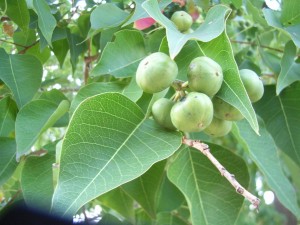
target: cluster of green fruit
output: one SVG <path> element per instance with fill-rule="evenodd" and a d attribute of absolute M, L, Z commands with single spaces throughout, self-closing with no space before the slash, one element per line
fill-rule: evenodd
<path fill-rule="evenodd" d="M 188 81 L 182 85 L 182 89 L 176 91 L 175 95 L 171 99 L 165 98 L 158 99 L 152 106 L 152 116 L 156 122 L 165 128 L 173 130 L 177 129 L 184 132 L 198 132 L 203 131 L 212 136 L 224 136 L 231 130 L 232 122 L 243 119 L 243 115 L 235 107 L 215 96 L 220 89 L 223 82 L 223 72 L 221 66 L 216 62 L 210 58 L 205 56 L 201 56 L 192 60 L 188 67 L 187 78 Z M 144 92 L 153 94 L 164 90 L 173 85 L 178 73 L 178 69 L 177 65 L 166 53 L 156 52 L 148 56 L 141 61 L 136 72 L 136 80 L 138 85 Z M 240 75 L 249 97 L 252 102 L 258 101 L 262 96 L 264 91 L 264 87 L 262 82 L 256 73 L 247 69 L 240 70 Z"/>

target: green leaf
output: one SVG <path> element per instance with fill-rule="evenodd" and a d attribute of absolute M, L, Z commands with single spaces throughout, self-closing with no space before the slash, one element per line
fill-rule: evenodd
<path fill-rule="evenodd" d="M 130 18 L 123 26 L 126 26 L 133 22 L 137 21 L 137 20 L 149 17 L 148 13 L 146 12 L 142 6 L 142 3 L 145 1 L 143 0 L 134 0 L 135 4 L 135 9 L 133 14 Z M 159 7 L 161 10 L 171 3 L 173 1 L 169 0 L 159 1 Z"/>
<path fill-rule="evenodd" d="M 102 54 L 99 62 L 96 66 L 91 72 L 91 76 L 98 76 L 102 75 L 109 74 L 113 75 L 117 77 L 127 77 L 135 75 L 139 63 L 146 55 L 145 46 L 142 34 L 138 31 L 123 30 L 116 33 L 115 41 L 107 44 Z"/>
<path fill-rule="evenodd" d="M 188 40 L 192 39 L 196 39 L 200 41 L 207 42 L 217 37 L 224 31 L 225 27 L 225 16 L 230 10 L 229 8 L 223 5 L 217 5 L 211 8 L 207 14 L 204 22 L 192 33 L 188 34 L 184 34 L 178 31 L 176 27 L 173 22 L 163 15 L 160 9 L 156 0 L 147 0 L 142 4 L 143 8 L 147 11 L 149 15 L 159 23 L 166 28 L 166 32 L 169 48 L 170 57 L 173 58 L 177 55 Z"/>
<path fill-rule="evenodd" d="M 127 84 L 127 82 L 123 81 L 116 81 L 114 82 L 103 82 L 97 83 L 99 82 L 89 84 L 81 88 L 73 100 L 70 107 L 70 113 L 72 114 L 82 101 L 83 101 L 89 97 L 99 94 L 107 92 L 122 92 Z"/>
<path fill-rule="evenodd" d="M 112 27 L 114 28 L 109 28 L 102 31 L 100 37 L 100 49 L 102 53 L 104 49 L 109 42 L 113 42 L 112 41 L 115 33 L 121 29 L 118 27 Z"/>
<path fill-rule="evenodd" d="M 126 96 L 130 99 L 135 102 L 142 96 L 143 92 L 141 88 L 137 85 L 135 77 L 133 77 L 130 82 L 124 89 L 122 92 L 122 94 Z"/>
<path fill-rule="evenodd" d="M 138 210 L 137 208 L 135 212 L 136 218 L 136 223 L 134 224 L 139 225 L 154 225 L 154 222 L 149 216 L 142 208 L 138 208 Z"/>
<path fill-rule="evenodd" d="M 16 144 L 15 139 L 3 137 L 0 137 L 0 156 L 1 154 L 0 161 L 0 186 L 1 186 L 11 177 L 15 170 L 17 166 L 16 157 Z"/>
<path fill-rule="evenodd" d="M 69 30 L 67 30 L 67 38 L 69 43 L 70 53 L 70 60 L 72 65 L 72 69 L 73 73 L 75 72 L 78 61 L 78 57 L 84 52 L 86 51 L 87 47 L 86 43 L 84 43 L 84 39 L 78 35 L 74 33 L 70 33 L 72 32 Z"/>
<path fill-rule="evenodd" d="M 52 47 L 52 38 L 53 32 L 56 26 L 56 20 L 52 14 L 51 15 L 51 10 L 47 3 L 46 4 L 45 0 L 33 0 L 33 5 L 34 9 L 38 16 L 38 24 L 39 28 L 41 31 L 48 44 Z"/>
<path fill-rule="evenodd" d="M 60 64 L 61 69 L 63 65 L 67 54 L 69 50 L 69 43 L 67 39 L 62 39 L 57 41 L 56 41 L 52 43 L 53 47 L 53 49 L 52 47 L 53 52 L 58 60 Z"/>
<path fill-rule="evenodd" d="M 222 3 L 229 4 L 231 3 L 235 6 L 233 7 L 240 8 L 242 5 L 242 0 L 221 0 Z"/>
<path fill-rule="evenodd" d="M 257 113 L 261 116 L 265 123 L 267 129 L 272 136 L 277 146 L 299 165 L 300 165 L 300 144 L 299 133 L 300 123 L 299 119 L 300 109 L 300 82 L 298 82 L 289 87 L 283 90 L 277 97 L 275 91 L 275 86 L 265 86 L 265 90 L 263 98 L 258 102 L 254 104 L 255 109 Z"/>
<path fill-rule="evenodd" d="M 29 46 L 33 45 L 36 41 L 36 31 L 32 29 L 29 29 L 25 31 L 16 31 L 14 34 L 13 38 L 15 43 L 17 43 L 19 45 L 25 46 Z M 17 46 L 15 47 L 19 50 L 17 51 L 22 51 L 24 48 L 25 47 Z"/>
<path fill-rule="evenodd" d="M 288 177 L 291 182 L 292 182 L 293 186 L 296 191 L 297 198 L 299 199 L 300 197 L 300 192 L 297 190 L 300 190 L 300 180 L 298 179 L 300 172 L 300 167 L 289 157 L 283 152 L 280 152 L 279 158 L 280 157 L 284 163 L 284 165 L 283 166 L 288 169 Z"/>
<path fill-rule="evenodd" d="M 268 51 L 266 51 L 261 48 L 259 49 L 259 53 L 264 63 L 268 68 L 274 72 L 277 77 L 280 73 L 281 68 L 280 64 L 281 58 L 275 54 L 272 53 Z"/>
<path fill-rule="evenodd" d="M 26 51 L 26 54 L 35 56 L 36 58 L 40 60 L 43 65 L 48 59 L 49 59 L 51 55 L 50 50 L 48 47 L 45 47 L 41 52 L 40 48 L 40 45 L 41 44 L 37 43 Z"/>
<path fill-rule="evenodd" d="M 28 29 L 30 19 L 29 12 L 27 8 L 27 5 L 25 0 L 16 0 L 12 1 L 6 0 L 0 0 L 0 6 L 4 12 L 5 7 L 5 3 L 6 1 L 7 5 L 6 15 L 18 25 L 23 31 L 27 31 Z"/>
<path fill-rule="evenodd" d="M 270 188 L 275 192 L 276 196 L 283 205 L 292 212 L 299 218 L 300 210 L 297 204 L 297 200 L 294 188 L 293 187 L 287 178 L 283 173 L 280 162 L 277 152 L 277 148 L 273 139 L 266 129 L 264 124 L 262 120 L 260 120 L 260 136 L 254 133 L 246 122 L 242 121 L 238 122 L 236 127 L 234 127 L 233 133 L 248 153 L 250 157 L 256 164 L 260 170 L 264 174 L 267 183 Z"/>
<path fill-rule="evenodd" d="M 300 12 L 299 1 L 297 0 L 289 0 L 287 1 L 283 1 L 282 4 L 282 10 L 280 20 L 284 26 L 285 25 L 298 24 L 300 23 Z"/>
<path fill-rule="evenodd" d="M 184 220 L 179 216 L 177 216 L 174 212 L 173 214 L 168 212 L 162 212 L 157 215 L 156 225 L 187 225 L 191 224 L 189 222 Z"/>
<path fill-rule="evenodd" d="M 166 172 L 165 172 L 161 182 L 160 189 L 156 197 L 157 198 L 156 203 L 157 201 L 156 207 L 156 211 L 157 213 L 162 212 L 170 212 L 177 209 L 184 203 L 185 203 L 185 198 L 178 188 L 168 179 Z"/>
<path fill-rule="evenodd" d="M 284 54 L 281 61 L 281 70 L 277 81 L 276 90 L 276 94 L 279 95 L 282 90 L 294 82 L 300 80 L 300 64 L 295 62 L 294 57 L 295 59 L 297 51 L 296 47 L 292 41 L 291 41 L 287 43 L 285 47 Z"/>
<path fill-rule="evenodd" d="M 253 17 L 252 18 L 254 22 L 263 26 L 263 28 L 267 29 L 268 27 L 268 25 L 265 19 L 263 18 L 262 11 L 261 9 L 253 5 L 253 1 L 247 0 L 246 3 L 246 8 L 249 15 Z"/>
<path fill-rule="evenodd" d="M 67 100 L 68 102 L 68 99 L 63 93 L 56 89 L 51 89 L 53 90 L 43 92 L 39 97 L 39 99 L 50 101 L 56 104 L 57 106 L 58 107 L 63 100 Z M 64 127 L 68 125 L 69 121 L 69 116 L 67 112 L 66 110 L 66 112 L 58 121 L 57 120 L 53 126 L 54 127 Z"/>
<path fill-rule="evenodd" d="M 71 120 L 63 142 L 61 157 L 59 181 L 53 197 L 52 211 L 61 215 L 68 216 L 72 215 L 84 204 L 100 195 L 109 191 L 127 182 L 136 178 L 144 173 L 156 162 L 164 159 L 170 156 L 177 150 L 181 143 L 181 135 L 177 132 L 167 132 L 158 127 L 155 122 L 146 118 L 144 114 L 138 106 L 123 95 L 116 93 L 105 93 L 88 98 L 82 102 L 73 115 Z"/>
<path fill-rule="evenodd" d="M 97 200 L 99 200 L 101 205 L 104 206 L 108 207 L 114 210 L 119 213 L 123 216 L 129 221 L 133 222 L 134 224 L 134 202 L 132 198 L 128 196 L 124 190 L 120 187 L 117 188 L 112 190 L 100 196 Z"/>
<path fill-rule="evenodd" d="M 27 102 L 31 100 L 37 91 L 41 84 L 42 74 L 42 66 L 39 60 L 32 56 L 28 55 L 10 55 L 5 52 L 4 49 L 0 48 L 0 78 L 12 91 L 17 103 L 18 107 L 20 108 L 26 104 Z"/>
<path fill-rule="evenodd" d="M 183 147 L 174 159 L 168 170 L 168 177 L 182 192 L 185 195 L 191 214 L 192 225 L 199 225 L 209 224 L 218 225 L 230 225 L 234 224 L 238 216 L 240 209 L 243 204 L 244 198 L 236 193 L 235 189 L 230 184 L 219 172 L 207 158 L 198 150 L 192 149 L 194 148 Z M 244 161 L 239 157 L 228 150 L 217 145 L 209 144 L 211 152 L 228 171 L 234 174 L 237 180 L 247 189 L 249 182 L 249 177 L 247 167 Z"/>
<path fill-rule="evenodd" d="M 1 137 L 5 137 L 10 136 L 11 132 L 13 132 L 15 129 L 15 124 L 16 116 L 18 111 L 16 103 L 9 97 L 6 97 L 0 100 L 0 135 Z"/>
<path fill-rule="evenodd" d="M 14 203 L 18 201 L 23 199 L 21 194 L 18 192 L 21 192 L 20 178 L 24 163 L 24 161 L 22 162 L 20 162 L 16 167 L 14 171 L 10 176 L 7 181 L 3 184 L 1 188 L 5 193 L 5 198 L 10 200 L 11 203 Z"/>
<path fill-rule="evenodd" d="M 17 153 L 17 161 L 23 155 L 28 153 L 38 138 L 45 130 L 54 125 L 57 120 L 68 111 L 69 107 L 69 102 L 66 100 L 61 101 L 59 105 L 47 100 L 34 100 L 29 103 L 22 108 L 18 114 L 16 120 L 16 131 Z"/>
<path fill-rule="evenodd" d="M 126 221 L 122 221 L 117 217 L 115 215 L 109 214 L 104 214 L 100 221 L 96 224 L 99 225 L 129 225 L 133 224 Z"/>
<path fill-rule="evenodd" d="M 217 94 L 217 98 L 218 97 L 229 103 L 237 108 L 248 121 L 255 132 L 259 134 L 259 128 L 255 112 L 240 78 L 238 68 L 234 59 L 233 52 L 229 39 L 224 31 L 220 36 L 213 40 L 209 42 L 205 43 L 200 43 L 200 46 L 205 55 L 211 58 L 221 65 L 223 72 L 224 80 L 220 90 Z"/>
<path fill-rule="evenodd" d="M 279 11 L 273 11 L 270 9 L 264 8 L 263 11 L 264 15 L 266 20 L 269 25 L 282 31 L 288 34 L 294 42 L 297 47 L 300 48 L 300 24 L 293 25 L 289 25 L 287 26 L 282 24 L 280 20 L 280 16 L 281 16 Z"/>
<path fill-rule="evenodd" d="M 139 203 L 145 211 L 151 218 L 155 218 L 156 216 L 156 198 L 162 179 L 164 170 L 166 163 L 166 161 L 162 161 L 155 164 L 145 173 L 141 176 L 130 182 L 123 185 L 122 184 L 122 189 L 126 191 L 125 192 Z"/>
<path fill-rule="evenodd" d="M 111 3 L 106 3 L 108 4 L 100 4 L 96 9 L 95 8 L 91 14 L 90 20 L 91 24 L 91 29 L 95 30 L 99 30 L 107 28 L 116 27 L 122 24 L 124 21 L 129 15 L 129 13 L 117 7 L 115 4 Z"/>
<path fill-rule="evenodd" d="M 145 39 L 147 52 L 158 52 L 163 41 L 165 41 L 167 46 L 166 34 L 165 29 L 160 29 L 147 35 Z M 168 54 L 168 48 L 166 53 L 165 51 L 164 53 Z"/>
<path fill-rule="evenodd" d="M 49 152 L 45 155 L 40 157 L 34 156 L 29 156 L 26 160 L 22 172 L 21 177 L 21 181 L 22 193 L 26 204 L 35 208 L 40 208 L 46 212 L 50 210 L 52 196 L 54 191 L 53 180 L 52 165 L 55 161 L 55 144 L 51 143 L 50 145 L 43 147 Z"/>

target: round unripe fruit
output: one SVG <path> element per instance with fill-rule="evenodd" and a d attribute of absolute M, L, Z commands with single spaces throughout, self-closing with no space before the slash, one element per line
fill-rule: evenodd
<path fill-rule="evenodd" d="M 244 117 L 239 111 L 238 109 L 228 103 L 217 97 L 214 97 L 212 101 L 213 102 L 214 112 L 214 116 L 220 119 L 224 120 L 233 121 L 237 121 L 243 119 Z"/>
<path fill-rule="evenodd" d="M 172 123 L 170 113 L 172 108 L 175 103 L 171 100 L 166 98 L 161 98 L 154 102 L 154 103 L 152 106 L 152 115 L 155 121 L 161 126 L 171 130 L 175 130 L 176 129 Z"/>
<path fill-rule="evenodd" d="M 178 102 L 174 105 L 171 111 L 171 119 L 174 126 L 179 130 L 186 132 L 197 132 L 201 131 L 207 127 L 211 122 L 213 118 L 213 105 L 210 98 L 206 95 L 202 93 L 192 92 L 188 94 Z"/>
<path fill-rule="evenodd" d="M 264 93 L 264 87 L 263 83 L 259 77 L 254 71 L 247 69 L 241 69 L 240 72 L 241 79 L 243 83 L 251 102 L 256 102 L 261 99 Z"/>
<path fill-rule="evenodd" d="M 138 85 L 144 92 L 152 94 L 159 92 L 169 87 L 176 78 L 178 73 L 178 69 L 177 65 L 169 56 L 164 53 L 158 52 L 153 53 L 142 60 L 139 65 L 136 72 L 136 81 Z"/>
<path fill-rule="evenodd" d="M 201 56 L 196 58 L 192 60 L 188 68 L 188 72 L 187 74 L 189 86 L 192 91 L 201 92 L 211 97 L 217 93 L 221 87 L 223 80 L 223 74 L 221 66 L 216 62 L 210 58 L 205 56 Z"/>
<path fill-rule="evenodd" d="M 217 117 L 213 117 L 213 119 L 211 123 L 208 127 L 204 129 L 204 132 L 209 135 L 215 137 L 219 137 L 224 136 L 229 133 L 232 127 L 232 121 L 228 121 L 216 118 Z"/>
<path fill-rule="evenodd" d="M 180 32 L 184 32 L 189 30 L 193 22 L 193 20 L 192 18 L 187 12 L 183 11 L 177 11 L 172 15 L 171 20 L 176 26 L 177 28 Z"/>

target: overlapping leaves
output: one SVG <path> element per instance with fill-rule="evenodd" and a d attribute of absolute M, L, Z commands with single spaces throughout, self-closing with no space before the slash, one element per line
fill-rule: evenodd
<path fill-rule="evenodd" d="M 55 191 L 53 199 L 52 211 L 64 215 L 72 215 L 85 203 L 110 190 L 141 175 L 154 163 L 170 156 L 177 150 L 181 143 L 180 133 L 175 132 L 168 132 L 163 130 L 159 127 L 153 121 L 146 119 L 144 114 L 138 106 L 123 95 L 116 93 L 105 93 L 88 98 L 82 102 L 74 113 L 67 132 L 63 142 L 62 149 L 58 185 Z"/>

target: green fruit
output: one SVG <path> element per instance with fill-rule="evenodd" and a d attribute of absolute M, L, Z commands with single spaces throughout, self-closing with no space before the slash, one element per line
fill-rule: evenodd
<path fill-rule="evenodd" d="M 213 117 L 213 119 L 211 123 L 208 127 L 204 129 L 204 132 L 209 135 L 215 137 L 219 137 L 224 136 L 229 133 L 232 127 L 232 121 L 228 121 L 216 118 L 217 117 Z"/>
<path fill-rule="evenodd" d="M 137 69 L 136 74 L 136 81 L 138 85 L 144 92 L 152 94 L 159 92 L 169 87 L 176 78 L 178 73 L 178 69 L 177 65 L 169 56 L 164 53 L 157 52 L 148 56 L 141 61 Z"/>
<path fill-rule="evenodd" d="M 197 132 L 201 131 L 207 127 L 211 122 L 213 118 L 213 106 L 210 98 L 206 95 L 202 93 L 191 92 L 182 99 L 174 105 L 171 111 L 171 118 L 172 122 L 177 129 L 186 132 Z"/>
<path fill-rule="evenodd" d="M 154 103 L 152 106 L 152 115 L 155 121 L 161 126 L 171 130 L 175 130 L 176 129 L 172 123 L 170 113 L 172 108 L 175 103 L 171 100 L 166 98 L 161 98 L 154 102 Z"/>
<path fill-rule="evenodd" d="M 220 119 L 232 121 L 237 121 L 243 119 L 244 117 L 240 112 L 240 111 L 233 106 L 228 103 L 217 97 L 214 97 L 212 101 L 213 102 L 214 112 L 214 116 Z"/>
<path fill-rule="evenodd" d="M 254 71 L 247 69 L 244 69 L 240 70 L 240 76 L 251 102 L 256 102 L 261 99 L 264 93 L 264 87 L 263 83 L 259 77 Z"/>
<path fill-rule="evenodd" d="M 176 26 L 177 28 L 180 32 L 184 32 L 189 30 L 193 22 L 193 20 L 192 18 L 187 12 L 183 11 L 177 11 L 172 15 L 171 20 Z"/>
<path fill-rule="evenodd" d="M 217 93 L 221 87 L 223 80 L 223 74 L 221 66 L 216 62 L 210 58 L 205 56 L 201 56 L 196 58 L 192 60 L 188 68 L 188 72 L 187 74 L 189 86 L 192 91 L 201 92 L 211 97 Z"/>

